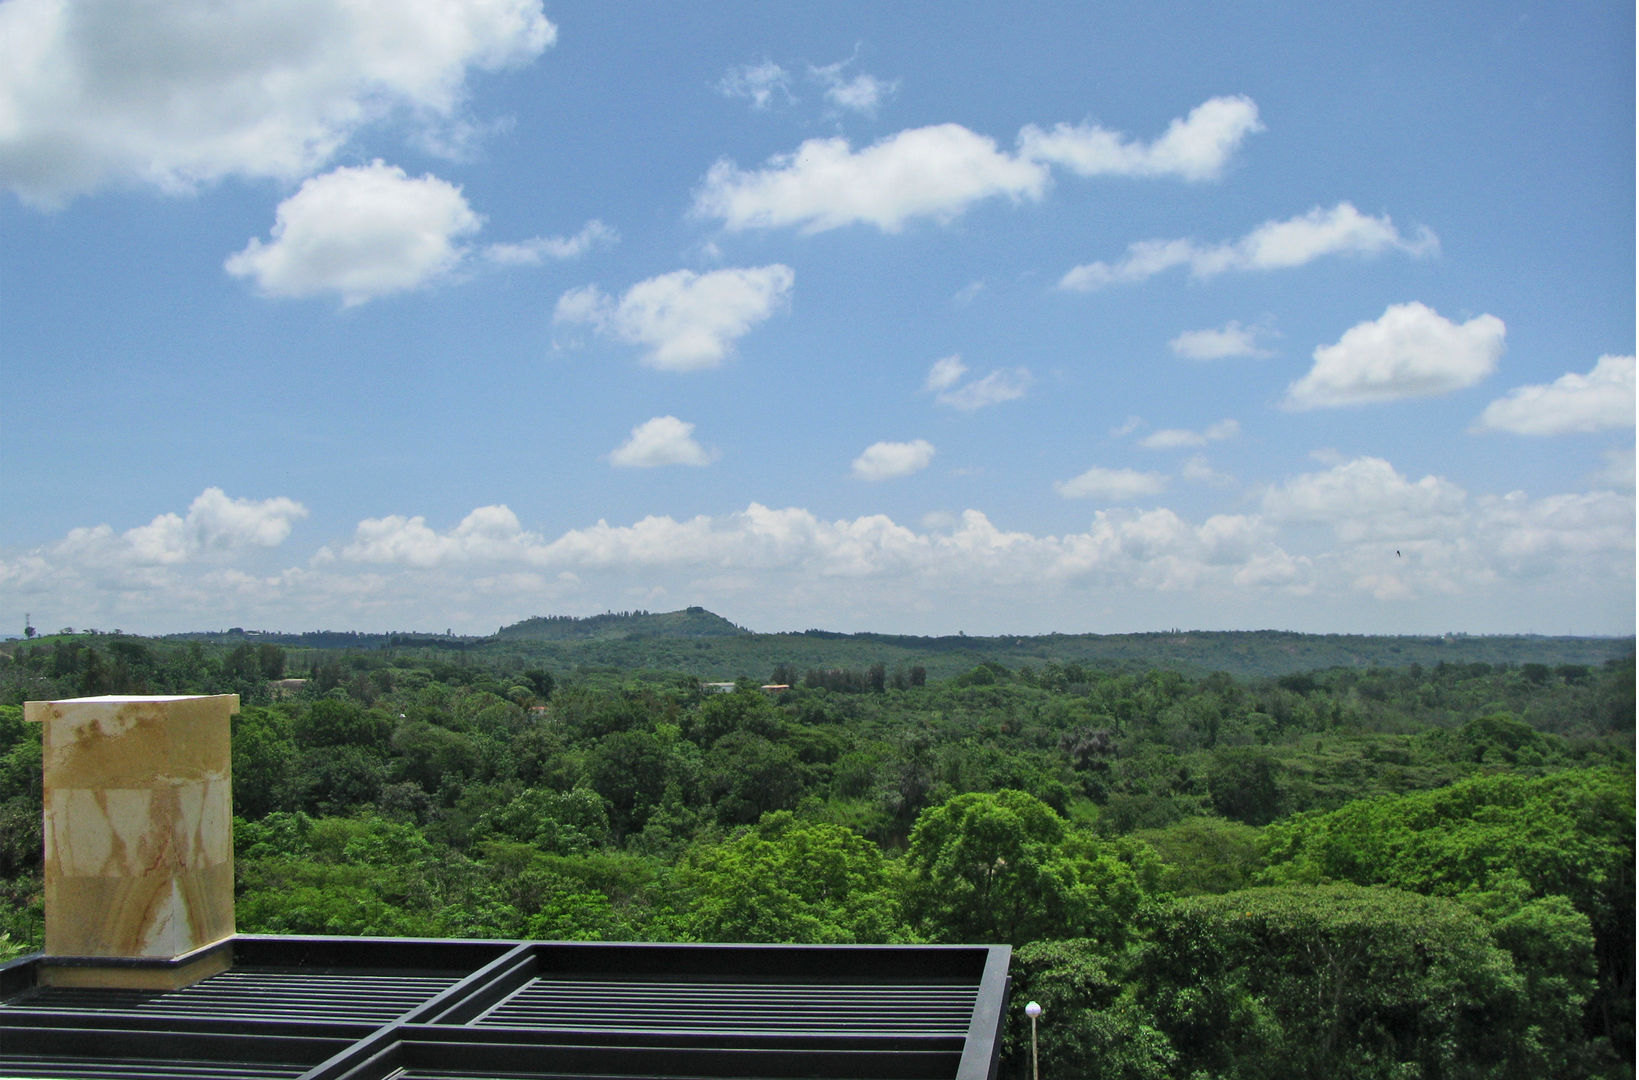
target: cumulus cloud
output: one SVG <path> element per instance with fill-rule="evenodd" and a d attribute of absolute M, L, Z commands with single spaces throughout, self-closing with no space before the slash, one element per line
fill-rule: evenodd
<path fill-rule="evenodd" d="M 1631 492 L 1635 489 L 1636 461 L 1635 449 L 1631 446 L 1603 451 L 1604 466 L 1594 475 L 1593 480 L 1600 485 L 1621 489 Z"/>
<path fill-rule="evenodd" d="M 1060 128 L 1049 134 L 1031 126 L 1021 130 L 1017 154 L 1000 149 L 994 140 L 954 123 L 904 130 L 857 151 L 841 137 L 807 140 L 793 153 L 771 157 L 761 169 L 745 170 L 725 159 L 713 164 L 695 195 L 694 213 L 720 221 L 731 230 L 790 227 L 813 233 L 855 224 L 869 224 L 892 234 L 916 217 L 948 222 L 985 199 L 1040 200 L 1050 182 L 1053 163 L 1083 175 L 1175 176 L 1201 180 L 1215 175 L 1249 129 L 1243 124 L 1249 108 L 1254 125 L 1256 110 L 1246 98 L 1209 100 L 1151 144 L 1133 144 L 1120 135 L 1097 128 Z"/>
<path fill-rule="evenodd" d="M 264 500 L 231 499 L 221 489 L 211 487 L 194 499 L 184 517 L 170 512 L 154 518 L 149 524 L 128 530 L 115 542 L 106 525 L 80 535 L 83 540 L 107 547 L 112 557 L 145 565 L 176 564 L 203 557 L 231 554 L 246 548 L 269 548 L 281 545 L 290 534 L 294 521 L 307 516 L 307 509 L 292 499 L 281 497 Z"/>
<path fill-rule="evenodd" d="M 1495 430 L 1525 435 L 1552 435 L 1593 432 L 1635 426 L 1635 357 L 1606 355 L 1600 358 L 1588 374 L 1568 373 L 1551 383 L 1518 387 L 1488 405 L 1473 427 L 1477 431 Z"/>
<path fill-rule="evenodd" d="M 1221 328 L 1183 332 L 1169 341 L 1169 347 L 1175 355 L 1189 360 L 1208 361 L 1233 358 L 1259 358 L 1273 355 L 1258 344 L 1258 338 L 1269 332 L 1265 328 L 1257 326 L 1244 326 L 1237 321 L 1231 321 Z"/>
<path fill-rule="evenodd" d="M 1063 166 L 1082 176 L 1112 175 L 1129 176 L 1174 176 L 1193 181 L 1216 179 L 1247 136 L 1263 130 L 1255 103 L 1245 96 L 1215 97 L 1194 108 L 1186 117 L 1173 120 L 1163 135 L 1148 143 L 1133 142 L 1125 135 L 1089 123 L 1077 126 L 1060 123 L 1049 132 L 1029 124 L 1018 137 L 1021 157 Z"/>
<path fill-rule="evenodd" d="M 1128 469 L 1111 469 L 1095 466 L 1068 480 L 1054 482 L 1053 487 L 1063 498 L 1095 498 L 1113 501 L 1127 501 L 1156 495 L 1165 490 L 1168 482 L 1164 475 Z"/>
<path fill-rule="evenodd" d="M 491 243 L 484 250 L 484 257 L 495 263 L 506 265 L 538 265 L 547 259 L 562 260 L 577 258 L 591 251 L 612 246 L 620 241 L 618 233 L 600 220 L 594 219 L 587 222 L 579 232 L 570 237 L 540 237 L 518 242 Z"/>
<path fill-rule="evenodd" d="M 1160 429 L 1140 440 L 1140 445 L 1150 449 L 1165 449 L 1194 448 L 1235 437 L 1241 432 L 1239 422 L 1233 419 L 1226 419 L 1210 425 L 1200 432 L 1186 429 Z"/>
<path fill-rule="evenodd" d="M 1363 457 L 1345 461 L 1325 471 L 1300 475 L 1266 490 L 1262 500 L 1264 512 L 1277 521 L 1328 525 L 1344 541 L 1374 540 L 1404 542 L 1434 538 L 1456 532 L 1467 511 L 1467 495 L 1458 485 L 1431 475 L 1411 482 L 1383 458 Z"/>
<path fill-rule="evenodd" d="M 1611 552 L 1634 551 L 1634 505 L 1633 498 L 1604 490 L 1532 499 L 1520 491 L 1477 499 L 1474 528 L 1497 558 L 1499 573 L 1545 577 L 1569 560 L 1584 558 L 1594 561 Z M 1612 577 L 1612 586 L 1620 579 Z"/>
<path fill-rule="evenodd" d="M 646 347 L 645 363 L 657 369 L 682 372 L 718 367 L 730 353 L 735 342 L 786 304 L 794 281 L 794 272 L 787 266 L 776 264 L 762 267 L 724 269 L 701 274 L 682 269 L 637 283 L 616 301 L 591 284 L 565 293 L 558 300 L 554 319 L 560 323 L 583 323 L 616 340 Z"/>
<path fill-rule="evenodd" d="M 993 140 L 953 123 L 900 132 L 855 153 L 842 137 L 807 140 L 794 154 L 772 157 L 761 170 L 746 171 L 723 159 L 712 166 L 695 196 L 694 213 L 703 217 L 719 219 L 730 229 L 795 227 L 812 234 L 856 223 L 872 224 L 884 232 L 898 232 L 911 218 L 930 217 L 944 222 L 961 215 L 973 204 L 992 197 L 1039 200 L 1047 185 L 1047 169 L 999 150 Z"/>
<path fill-rule="evenodd" d="M 397 564 L 426 568 L 448 563 L 510 561 L 537 562 L 533 554 L 543 542 L 539 535 L 525 531 L 515 513 L 505 505 L 492 505 L 473 510 L 452 530 L 442 534 L 428 526 L 423 516 L 404 517 L 398 515 L 362 520 L 356 528 L 354 538 L 339 551 L 339 558 L 352 562 Z"/>
<path fill-rule="evenodd" d="M 1318 347 L 1314 352 L 1314 365 L 1309 373 L 1289 386 L 1283 405 L 1297 410 L 1344 406 L 1442 394 L 1474 385 L 1492 373 L 1504 348 L 1505 326 L 1502 320 L 1487 313 L 1456 325 L 1419 302 L 1391 305 L 1380 318 L 1351 327 L 1335 344 Z"/>
<path fill-rule="evenodd" d="M 628 439 L 611 453 L 610 460 L 614 466 L 643 468 L 672 465 L 704 466 L 716 459 L 717 454 L 707 449 L 693 438 L 695 425 L 669 415 L 651 419 L 634 427 Z"/>
<path fill-rule="evenodd" d="M 1098 509 L 1084 527 L 1056 535 L 1005 528 L 977 510 L 927 516 L 914 528 L 880 514 L 826 520 L 801 507 L 749 506 L 725 513 L 593 523 L 550 536 L 528 529 L 506 505 L 482 506 L 445 529 L 411 513 L 370 518 L 299 566 L 257 571 L 305 511 L 291 500 L 244 500 L 207 490 L 188 510 L 121 533 L 106 525 L 73 530 L 57 543 L 0 558 L 0 602 L 8 616 L 51 610 L 53 624 L 116 625 L 157 632 L 233 624 L 271 628 L 424 626 L 429 610 L 445 625 L 476 633 L 544 611 L 591 611 L 659 595 L 705 604 L 759 628 L 829 627 L 948 633 L 954 619 L 995 632 L 1112 626 L 1141 630 L 1179 620 L 1205 626 L 1308 619 L 1357 631 L 1369 624 L 1391 633 L 1409 625 L 1511 632 L 1549 624 L 1614 634 L 1632 623 L 1634 544 L 1632 490 L 1548 495 L 1468 493 L 1441 477 L 1409 478 L 1381 459 L 1359 457 L 1269 487 L 1253 510 L 1193 519 L 1170 507 Z"/>
<path fill-rule="evenodd" d="M 777 100 L 787 103 L 794 99 L 790 89 L 790 74 L 782 67 L 769 59 L 757 63 L 741 65 L 729 70 L 717 83 L 717 91 L 727 97 L 749 100 L 755 109 L 766 110 Z"/>
<path fill-rule="evenodd" d="M 107 524 L 73 529 L 47 553 L 52 561 L 72 562 L 83 567 L 107 571 L 180 565 L 200 561 L 215 561 L 251 550 L 278 547 L 288 538 L 296 521 L 307 516 L 307 508 L 286 496 L 259 500 L 228 497 L 220 488 L 210 487 L 193 500 L 185 514 L 170 512 L 157 516 L 148 523 L 118 533 Z"/>
<path fill-rule="evenodd" d="M 1376 217 L 1361 214 L 1351 203 L 1343 202 L 1329 209 L 1316 207 L 1300 217 L 1265 223 L 1236 241 L 1205 246 L 1188 239 L 1154 239 L 1135 242 L 1128 247 L 1125 257 L 1112 263 L 1100 261 L 1077 266 L 1063 275 L 1058 287 L 1074 291 L 1092 291 L 1114 284 L 1136 283 L 1180 266 L 1201 280 L 1226 272 L 1282 269 L 1300 266 L 1325 256 L 1342 254 L 1364 256 L 1395 250 L 1418 258 L 1438 252 L 1438 240 L 1433 232 L 1421 226 L 1412 237 L 1402 236 L 1387 215 Z"/>
<path fill-rule="evenodd" d="M 403 120 L 417 134 L 461 124 L 468 77 L 474 70 L 495 70 L 530 62 L 555 42 L 556 28 L 543 15 L 540 0 L 458 0 L 449 3 L 406 5 L 388 0 L 312 0 L 299 4 L 173 0 L 163 3 L 117 4 L 78 0 L 11 0 L 0 6 L 0 182 L 31 204 L 47 208 L 108 185 L 143 184 L 178 193 L 231 176 L 295 179 L 321 168 L 364 126 L 388 119 Z"/>
<path fill-rule="evenodd" d="M 968 369 L 957 354 L 934 361 L 924 384 L 924 390 L 933 393 L 938 404 L 969 412 L 988 406 L 1023 397 L 1034 380 L 1027 368 L 999 369 L 980 378 L 961 383 Z"/>
<path fill-rule="evenodd" d="M 296 298 L 324 294 L 338 294 L 348 306 L 422 286 L 449 274 L 466 254 L 460 240 L 480 230 L 483 219 L 470 208 L 458 187 L 431 175 L 416 179 L 378 160 L 367 166 L 341 168 L 305 181 L 297 192 L 279 205 L 268 243 L 253 237 L 244 249 L 226 259 L 225 269 L 235 276 L 253 279 L 260 291 L 268 296 Z"/>
<path fill-rule="evenodd" d="M 903 477 L 922 470 L 929 465 L 936 452 L 932 444 L 922 438 L 909 442 L 877 442 L 868 447 L 852 464 L 853 475 L 863 480 L 878 481 Z"/>

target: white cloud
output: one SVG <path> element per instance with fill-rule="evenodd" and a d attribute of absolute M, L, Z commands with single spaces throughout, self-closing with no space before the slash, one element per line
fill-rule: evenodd
<path fill-rule="evenodd" d="M 1207 459 L 1202 455 L 1191 455 L 1180 468 L 1182 478 L 1191 482 L 1206 484 L 1217 487 L 1231 487 L 1235 482 L 1233 477 L 1213 469 Z"/>
<path fill-rule="evenodd" d="M 1601 357 L 1587 375 L 1569 373 L 1549 384 L 1521 386 L 1489 404 L 1474 425 L 1475 431 L 1494 430 L 1526 435 L 1552 435 L 1593 432 L 1635 426 L 1635 357 L 1606 355 Z"/>
<path fill-rule="evenodd" d="M 1609 491 L 1554 495 L 1533 500 L 1520 491 L 1501 496 L 1489 496 L 1478 500 L 1477 524 L 1481 536 L 1488 537 L 1497 552 L 1515 563 L 1515 568 L 1539 574 L 1550 571 L 1561 557 L 1592 557 L 1608 551 L 1632 550 L 1634 546 L 1634 512 L 1632 499 Z"/>
<path fill-rule="evenodd" d="M 1390 305 L 1381 318 L 1351 327 L 1335 344 L 1318 347 L 1314 352 L 1314 365 L 1309 373 L 1289 387 L 1283 404 L 1290 409 L 1333 407 L 1442 394 L 1474 385 L 1492 373 L 1504 348 L 1505 327 L 1503 321 L 1487 313 L 1456 325 L 1419 302 Z"/>
<path fill-rule="evenodd" d="M 958 386 L 968 369 L 957 354 L 934 361 L 924 384 L 924 389 L 934 394 L 937 403 L 963 411 L 971 411 L 1023 397 L 1034 379 L 1026 368 L 1001 369 Z"/>
<path fill-rule="evenodd" d="M 539 237 L 524 241 L 489 244 L 483 253 L 490 261 L 505 265 L 540 265 L 545 259 L 564 260 L 577 258 L 593 250 L 612 246 L 619 241 L 619 234 L 600 220 L 592 219 L 575 235 L 568 237 Z"/>
<path fill-rule="evenodd" d="M 1635 488 L 1636 462 L 1635 447 L 1630 447 L 1612 449 L 1602 452 L 1605 464 L 1593 477 L 1594 483 L 1632 493 Z"/>
<path fill-rule="evenodd" d="M 1237 321 L 1232 321 L 1221 328 L 1183 332 L 1169 341 L 1169 347 L 1175 355 L 1189 360 L 1208 361 L 1232 358 L 1258 358 L 1270 356 L 1271 352 L 1258 346 L 1258 338 L 1269 331 L 1260 326 L 1244 326 Z"/>
<path fill-rule="evenodd" d="M 1187 429 L 1159 429 L 1140 439 L 1140 445 L 1150 449 L 1168 449 L 1204 447 L 1207 441 L 1205 434 Z"/>
<path fill-rule="evenodd" d="M 931 367 L 924 385 L 925 390 L 936 393 L 948 390 L 956 385 L 967 372 L 967 367 L 958 354 L 937 359 Z"/>
<path fill-rule="evenodd" d="M 211 487 L 194 499 L 183 522 L 186 549 L 196 553 L 230 551 L 248 547 L 272 548 L 281 545 L 289 536 L 295 521 L 307 516 L 308 512 L 300 503 L 285 496 L 259 500 L 229 498 L 220 488 Z"/>
<path fill-rule="evenodd" d="M 229 498 L 220 488 L 211 487 L 194 499 L 185 514 L 166 513 L 117 535 L 108 524 L 74 529 L 51 551 L 54 557 L 106 569 L 169 566 L 228 557 L 248 550 L 278 547 L 288 538 L 295 522 L 309 513 L 299 502 L 283 497 L 257 500 Z"/>
<path fill-rule="evenodd" d="M 1144 426 L 1145 422 L 1140 416 L 1129 416 L 1121 425 L 1111 428 L 1108 434 L 1113 438 L 1123 438 Z"/>
<path fill-rule="evenodd" d="M 588 323 L 604 335 L 649 349 L 643 362 L 658 369 L 683 372 L 716 367 L 730 354 L 734 342 L 785 305 L 794 282 L 794 272 L 787 266 L 776 264 L 764 267 L 723 269 L 702 274 L 681 270 L 651 278 L 632 286 L 617 302 L 593 286 L 584 286 L 561 295 L 554 318 L 561 323 Z"/>
<path fill-rule="evenodd" d="M 728 71 L 717 84 L 718 92 L 727 97 L 748 99 L 756 109 L 765 110 L 775 103 L 776 97 L 786 104 L 793 100 L 790 88 L 790 77 L 784 68 L 769 59 L 758 63 L 741 65 Z"/>
<path fill-rule="evenodd" d="M 716 459 L 717 453 L 708 450 L 693 438 L 695 425 L 669 415 L 651 419 L 633 427 L 629 438 L 610 454 L 611 464 L 618 467 L 652 467 L 670 465 L 704 466 Z"/>
<path fill-rule="evenodd" d="M 364 126 L 387 119 L 403 120 L 422 135 L 461 122 L 467 79 L 472 70 L 494 70 L 529 62 L 554 42 L 557 30 L 542 14 L 540 0 L 473 0 L 408 5 L 391 0 L 309 0 L 303 3 L 185 0 L 138 4 L 69 0 L 11 0 L 0 6 L 0 183 L 34 205 L 49 207 L 108 185 L 143 184 L 178 193 L 231 176 L 297 179 L 323 166 Z"/>
<path fill-rule="evenodd" d="M 854 61 L 850 59 L 827 65 L 807 65 L 807 78 L 821 87 L 824 100 L 836 110 L 873 116 L 880 104 L 898 90 L 898 81 L 886 81 L 866 73 L 847 73 Z M 794 78 L 786 68 L 771 59 L 731 68 L 716 84 L 717 91 L 725 97 L 748 100 L 754 109 L 765 111 L 777 105 L 792 105 L 799 99 L 793 89 Z"/>
<path fill-rule="evenodd" d="M 1147 144 L 1131 142 L 1125 135 L 1090 124 L 1076 126 L 1059 123 L 1050 133 L 1030 124 L 1019 135 L 1021 157 L 1065 166 L 1080 175 L 1174 176 L 1193 181 L 1216 179 L 1247 135 L 1263 130 L 1254 101 L 1244 96 L 1212 98 L 1193 109 L 1185 118 L 1174 119 L 1162 136 Z"/>
<path fill-rule="evenodd" d="M 483 219 L 472 211 L 458 187 L 430 175 L 415 180 L 378 160 L 367 166 L 341 168 L 305 181 L 297 192 L 279 205 L 268 244 L 254 237 L 244 249 L 225 260 L 228 273 L 253 279 L 264 294 L 277 297 L 303 297 L 326 293 L 338 294 L 348 306 L 419 287 L 449 274 L 465 257 L 461 239 L 480 230 Z"/>
<path fill-rule="evenodd" d="M 431 567 L 448 563 L 512 561 L 537 562 L 533 554 L 542 544 L 541 536 L 524 530 L 514 512 L 503 504 L 477 508 L 465 517 L 454 530 L 441 534 L 428 527 L 423 516 L 405 517 L 394 515 L 359 522 L 353 541 L 342 548 L 338 557 L 350 562 L 400 564 L 417 567 Z"/>
<path fill-rule="evenodd" d="M 1172 508 L 1099 509 L 1084 529 L 1053 535 L 1002 528 L 978 510 L 928 516 L 914 529 L 877 513 L 827 521 L 800 507 L 763 506 L 681 519 L 650 515 L 622 525 L 600 521 L 550 537 L 525 528 L 507 505 L 481 506 L 446 530 L 415 514 L 361 520 L 350 536 L 285 569 L 257 570 L 304 511 L 293 500 L 236 500 L 208 490 L 187 510 L 120 533 L 107 525 L 73 530 L 59 542 L 0 558 L 0 621 L 50 611 L 51 624 L 120 626 L 154 633 L 234 624 L 272 629 L 416 627 L 480 632 L 542 612 L 594 612 L 639 595 L 703 604 L 759 629 L 836 628 L 937 634 L 958 626 L 991 633 L 1076 629 L 1139 630 L 1178 624 L 1207 628 L 1297 624 L 1361 632 L 1517 631 L 1550 626 L 1618 634 L 1633 621 L 1634 505 L 1631 493 L 1603 491 L 1545 496 L 1470 494 L 1440 478 L 1408 479 L 1383 460 L 1362 457 L 1269 488 L 1259 510 L 1192 520 Z"/>
<path fill-rule="evenodd" d="M 855 477 L 869 481 L 879 481 L 907 476 L 927 468 L 936 452 L 932 444 L 922 438 L 909 442 L 877 442 L 868 447 L 851 465 Z"/>
<path fill-rule="evenodd" d="M 1128 469 L 1111 469 L 1095 466 L 1072 479 L 1054 482 L 1053 487 L 1063 498 L 1096 498 L 1117 501 L 1125 501 L 1157 495 L 1166 489 L 1167 479 L 1164 475 Z"/>
<path fill-rule="evenodd" d="M 1201 432 L 1185 429 L 1163 429 L 1155 431 L 1140 441 L 1140 445 L 1152 449 L 1171 449 L 1201 447 L 1211 442 L 1222 441 L 1237 436 L 1240 431 L 1239 422 L 1233 419 L 1226 419 L 1210 425 Z"/>
<path fill-rule="evenodd" d="M 886 82 L 866 73 L 861 73 L 846 79 L 839 77 L 828 85 L 824 93 L 825 99 L 837 108 L 869 115 L 874 113 L 884 99 L 892 95 L 897 89 L 897 82 Z"/>
<path fill-rule="evenodd" d="M 1026 369 L 1021 367 L 1008 370 L 997 370 L 957 388 L 939 394 L 936 399 L 940 403 L 962 411 L 970 411 L 1024 397 L 1034 380 L 1032 374 Z"/>
<path fill-rule="evenodd" d="M 1049 182 L 1046 168 L 999 151 L 994 141 L 953 123 L 903 131 L 855 153 L 843 137 L 807 140 L 794 154 L 772 157 L 761 171 L 744 171 L 725 159 L 713 164 L 695 197 L 695 214 L 721 220 L 730 229 L 797 227 L 810 234 L 857 223 L 871 224 L 885 232 L 897 232 L 913 217 L 930 217 L 943 221 L 957 217 L 976 202 L 1001 195 L 1012 200 L 1039 199 Z"/>
<path fill-rule="evenodd" d="M 1016 202 L 1041 199 L 1050 181 L 1049 163 L 1062 164 L 1081 174 L 1169 175 L 1202 180 L 1215 174 L 1246 132 L 1247 109 L 1255 125 L 1255 109 L 1246 98 L 1208 100 L 1152 144 L 1136 145 L 1100 128 L 1060 128 L 1048 134 L 1030 125 L 1020 132 L 1020 153 L 999 150 L 994 140 L 953 123 L 904 130 L 856 152 L 843 137 L 807 140 L 793 153 L 770 158 L 760 170 L 744 170 L 726 159 L 713 164 L 695 195 L 694 213 L 721 221 L 729 230 L 792 227 L 813 233 L 854 224 L 870 224 L 887 233 L 897 232 L 914 217 L 950 221 L 985 199 L 1004 197 Z"/>
<path fill-rule="evenodd" d="M 1438 253 L 1438 240 L 1428 228 L 1419 228 L 1412 238 L 1402 236 L 1387 215 L 1376 217 L 1361 214 L 1353 205 L 1344 201 L 1329 209 L 1316 207 L 1306 214 L 1286 220 L 1266 222 L 1238 240 L 1204 247 L 1189 239 L 1153 239 L 1131 243 L 1124 258 L 1113 263 L 1099 261 L 1074 267 L 1058 283 L 1065 290 L 1091 291 L 1113 284 L 1136 283 L 1176 267 L 1187 267 L 1195 278 L 1209 278 L 1228 271 L 1251 271 L 1293 268 L 1331 254 L 1373 255 L 1392 250 L 1417 257 Z"/>
<path fill-rule="evenodd" d="M 1403 542 L 1440 537 L 1456 533 L 1467 511 L 1466 493 L 1454 483 L 1430 475 L 1412 483 L 1383 458 L 1361 457 L 1345 462 L 1323 472 L 1300 475 L 1265 491 L 1262 502 L 1265 513 L 1276 521 L 1327 524 L 1343 541 L 1390 541 Z"/>

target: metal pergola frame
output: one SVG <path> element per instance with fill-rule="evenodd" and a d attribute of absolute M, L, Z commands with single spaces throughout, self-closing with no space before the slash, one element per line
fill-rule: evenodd
<path fill-rule="evenodd" d="M 234 958 L 230 971 L 179 991 L 97 991 L 41 986 L 39 954 L 0 966 L 0 1074 L 9 1077 L 237 1077 L 303 1080 L 462 1080 L 505 1077 L 830 1077 L 983 1080 L 994 1078 L 1009 987 L 1009 946 L 835 946 L 493 941 L 237 935 L 226 944 Z"/>

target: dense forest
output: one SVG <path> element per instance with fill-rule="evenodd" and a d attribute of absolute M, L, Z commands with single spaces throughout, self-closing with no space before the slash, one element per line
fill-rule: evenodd
<path fill-rule="evenodd" d="M 238 928 L 250 932 L 563 939 L 836 942 L 1011 942 L 1016 1003 L 1040 1001 L 1042 1071 L 1056 1077 L 1631 1077 L 1634 1048 L 1634 663 L 1632 652 L 1595 660 L 1564 638 L 1492 663 L 1454 651 L 1269 674 L 1089 659 L 1046 638 L 1019 640 L 1021 662 L 987 658 L 961 669 L 857 635 L 797 635 L 723 692 L 709 692 L 695 666 L 600 667 L 612 629 L 538 623 L 483 649 L 426 636 L 306 643 L 240 634 L 216 641 L 79 634 L 8 643 L 0 658 L 0 957 L 37 950 L 42 938 L 39 732 L 21 720 L 21 701 L 104 693 L 240 693 L 233 745 Z M 1028 1076 L 1028 1021 L 1010 1019 L 1003 1072 Z M 681 653 L 746 636 L 733 626 L 714 637 L 657 637 Z"/>
<path fill-rule="evenodd" d="M 233 629 L 176 635 L 170 640 L 229 646 L 270 644 L 282 647 L 299 666 L 328 650 L 390 649 L 397 654 L 449 659 L 470 657 L 473 662 L 507 671 L 542 665 L 559 669 L 585 665 L 686 673 L 710 680 L 748 676 L 759 679 L 779 665 L 800 670 L 834 668 L 923 668 L 930 677 L 949 678 L 986 662 L 1014 668 L 1054 662 L 1107 670 L 1143 671 L 1160 668 L 1198 676 L 1220 671 L 1241 677 L 1281 675 L 1328 668 L 1454 664 L 1597 664 L 1633 652 L 1633 639 L 1451 634 L 1437 636 L 1310 634 L 1276 631 L 1169 631 L 1145 633 L 970 636 L 963 632 L 935 637 L 811 630 L 777 633 L 755 633 L 701 607 L 669 612 L 624 611 L 586 617 L 552 616 L 524 620 L 482 637 L 402 632 L 373 634 L 324 632 L 285 634 Z"/>

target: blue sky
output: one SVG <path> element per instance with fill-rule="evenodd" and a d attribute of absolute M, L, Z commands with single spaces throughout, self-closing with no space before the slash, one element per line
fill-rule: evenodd
<path fill-rule="evenodd" d="M 0 7 L 0 335 L 6 409 L 0 433 L 0 627 L 217 628 L 487 631 L 528 616 L 703 605 L 751 628 L 1001 633 L 1274 628 L 1321 632 L 1631 633 L 1634 628 L 1634 10 L 1619 3 L 1011 5 L 542 4 L 526 0 L 91 3 L 9 0 Z"/>

